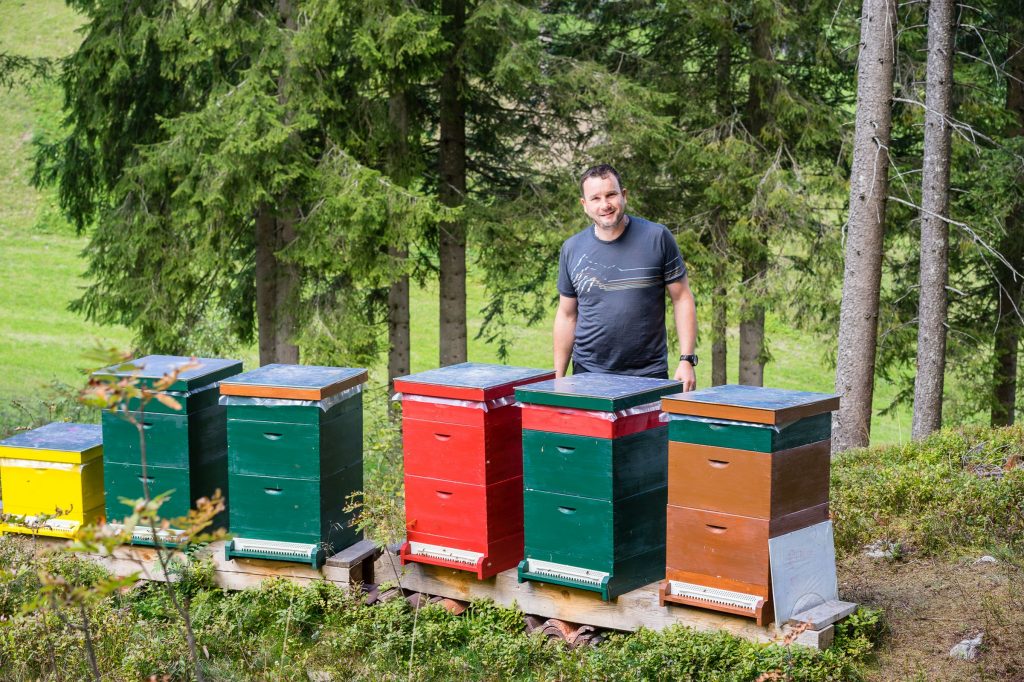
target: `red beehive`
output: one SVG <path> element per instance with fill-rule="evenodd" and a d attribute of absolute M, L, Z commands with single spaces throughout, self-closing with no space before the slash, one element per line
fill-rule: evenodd
<path fill-rule="evenodd" d="M 473 363 L 463 363 L 395 379 L 395 389 L 401 393 L 403 412 L 403 446 L 405 473 L 407 539 L 399 552 L 403 564 L 411 561 L 473 571 L 480 580 L 516 566 L 523 556 L 523 508 L 521 414 L 513 395 L 516 386 L 552 378 L 553 372 L 527 368 Z"/>

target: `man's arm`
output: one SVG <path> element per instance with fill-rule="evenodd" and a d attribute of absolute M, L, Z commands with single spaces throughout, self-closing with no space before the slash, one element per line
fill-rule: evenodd
<path fill-rule="evenodd" d="M 695 350 L 696 334 L 696 314 L 694 298 L 688 282 L 688 277 L 671 283 L 665 286 L 673 304 L 673 316 L 680 344 L 680 354 L 693 354 Z M 675 380 L 684 382 L 684 391 L 693 391 L 696 387 L 696 379 L 694 367 L 687 361 L 681 361 L 674 375 Z"/>
<path fill-rule="evenodd" d="M 565 376 L 571 356 L 574 342 L 577 317 L 577 298 L 568 296 L 560 295 L 554 323 L 553 335 L 554 341 L 554 367 L 556 379 Z"/>

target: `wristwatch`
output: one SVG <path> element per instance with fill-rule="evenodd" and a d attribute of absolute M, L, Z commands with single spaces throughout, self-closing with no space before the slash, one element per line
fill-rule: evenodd
<path fill-rule="evenodd" d="M 682 354 L 679 358 L 680 361 L 688 361 L 695 368 L 698 364 L 698 356 L 695 354 Z"/>

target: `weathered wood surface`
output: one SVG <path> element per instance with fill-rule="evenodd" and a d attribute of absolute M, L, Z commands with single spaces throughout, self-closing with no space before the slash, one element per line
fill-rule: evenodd
<path fill-rule="evenodd" d="M 320 571 L 300 563 L 239 558 L 228 561 L 224 557 L 224 541 L 213 543 L 195 553 L 201 557 L 209 557 L 214 563 L 216 584 L 226 589 L 244 589 L 257 586 L 264 580 L 280 576 L 304 585 L 322 579 L 341 585 L 363 582 L 400 582 L 403 589 L 465 601 L 488 598 L 503 606 L 516 606 L 525 613 L 623 631 L 634 631 L 642 627 L 657 630 L 673 625 L 681 625 L 705 632 L 723 631 L 756 642 L 780 642 L 795 629 L 791 623 L 777 629 L 775 625 L 759 626 L 751 619 L 708 610 L 677 605 L 659 606 L 657 582 L 604 603 L 596 593 L 537 582 L 518 583 L 515 569 L 481 581 L 469 572 L 421 564 L 402 565 L 393 551 L 380 552 L 371 542 L 364 540 L 328 559 Z M 108 568 L 114 575 L 125 576 L 138 573 L 141 580 L 165 581 L 154 547 L 119 546 L 111 556 L 84 555 Z M 832 642 L 833 623 L 852 612 L 856 605 L 846 602 L 836 602 L 804 613 L 804 620 L 823 627 L 801 631 L 792 639 L 795 644 L 826 649 Z M 41 550 L 67 544 L 64 539 L 37 537 L 33 539 Z"/>
<path fill-rule="evenodd" d="M 321 569 L 317 570 L 305 564 L 291 562 L 244 558 L 226 559 L 224 549 L 226 543 L 220 540 L 196 551 L 196 556 L 212 560 L 215 569 L 214 578 L 217 585 L 226 589 L 244 589 L 257 586 L 265 579 L 283 577 L 302 584 L 323 580 L 346 585 L 356 582 L 368 582 L 373 579 L 372 562 L 379 552 L 372 542 L 364 540 L 329 558 Z M 127 576 L 137 572 L 140 579 L 156 581 L 166 580 L 154 547 L 123 545 L 116 548 L 112 555 L 87 554 L 83 555 L 99 563 L 118 576 Z M 40 548 L 55 547 L 66 544 L 66 540 L 40 537 L 36 539 Z"/>
<path fill-rule="evenodd" d="M 700 631 L 724 631 L 742 638 L 759 642 L 781 641 L 792 628 L 788 624 L 780 630 L 773 625 L 759 626 L 751 619 L 708 610 L 677 605 L 659 606 L 658 585 L 654 583 L 628 593 L 611 602 L 603 602 L 596 593 L 537 582 L 518 583 L 516 570 L 508 570 L 492 578 L 480 581 L 468 572 L 430 565 L 412 564 L 401 567 L 397 556 L 385 551 L 376 561 L 375 574 L 380 581 L 394 580 L 396 567 L 401 577 L 401 586 L 405 589 L 467 601 L 488 598 L 503 606 L 516 606 L 525 613 L 617 630 L 634 631 L 642 627 L 655 630 L 678 624 Z M 795 642 L 809 646 L 827 646 L 823 637 L 808 630 L 797 636 Z"/>

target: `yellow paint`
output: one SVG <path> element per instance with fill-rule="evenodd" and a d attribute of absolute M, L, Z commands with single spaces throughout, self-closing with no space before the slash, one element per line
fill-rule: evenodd
<path fill-rule="evenodd" d="M 24 459 L 0 459 L 0 485 L 3 491 L 3 514 L 8 515 L 28 516 L 47 515 L 65 521 L 92 522 L 102 513 L 104 500 L 103 483 L 103 461 L 101 457 L 79 464 L 73 464 L 61 462 L 47 463 Z M 9 448 L 23 454 L 26 450 Z M 56 516 L 58 508 L 63 512 Z"/>
<path fill-rule="evenodd" d="M 5 446 L 0 445 L 0 458 L 20 459 L 64 463 L 81 464 L 102 457 L 102 444 L 83 451 L 68 451 Z"/>

